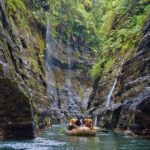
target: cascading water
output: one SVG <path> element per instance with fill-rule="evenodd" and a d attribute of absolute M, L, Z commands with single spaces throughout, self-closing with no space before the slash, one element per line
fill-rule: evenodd
<path fill-rule="evenodd" d="M 51 100 L 51 107 L 52 113 L 55 117 L 56 113 L 55 115 L 56 111 L 58 113 L 57 116 L 63 116 L 62 112 L 60 108 L 68 110 L 69 113 L 70 111 L 70 114 L 76 115 L 77 112 L 80 112 L 80 110 L 78 110 L 78 107 L 75 101 L 73 92 L 71 91 L 72 87 L 71 78 L 71 72 L 72 66 L 71 61 L 72 51 L 71 47 L 68 46 L 66 49 L 66 55 L 67 53 L 66 60 L 68 65 L 65 71 L 64 75 L 65 81 L 64 88 L 66 92 L 66 96 L 63 92 L 63 95 L 61 95 L 61 92 L 63 91 L 59 91 L 59 96 L 64 100 L 66 99 L 67 100 L 62 102 L 64 103 L 59 104 L 60 100 L 59 101 L 57 92 L 58 94 L 56 87 L 55 70 L 56 68 L 53 57 L 55 57 L 55 44 L 51 38 L 51 34 L 50 31 L 51 29 L 49 21 L 48 21 L 47 25 L 46 36 L 46 53 L 45 57 L 46 67 L 46 74 L 47 88 L 50 100 Z M 64 97 L 65 99 L 63 99 Z"/>
<path fill-rule="evenodd" d="M 55 61 L 59 59 L 58 55 L 62 53 L 58 51 L 58 53 L 56 48 L 58 48 L 59 50 L 60 46 L 58 42 L 57 44 L 56 41 L 52 40 L 50 31 L 51 29 L 49 21 L 48 21 L 47 25 L 46 36 L 46 53 L 45 57 L 46 67 L 46 74 L 47 88 L 50 100 L 51 100 L 51 105 L 52 115 L 55 115 L 56 111 L 58 114 L 58 118 L 63 118 L 62 116 L 66 115 L 64 114 L 74 115 L 81 114 L 81 109 L 78 105 L 78 96 L 76 92 L 73 88 L 72 82 L 72 56 L 73 50 L 72 52 L 72 48 L 69 44 L 66 48 L 66 54 L 65 51 L 62 55 L 62 58 L 60 58 L 60 62 L 64 62 L 67 63 L 67 67 L 65 64 L 61 69 L 61 66 L 58 65 L 60 64 Z M 59 77 L 57 76 L 61 76 L 61 81 L 56 81 L 56 77 Z M 58 72 L 57 72 L 58 67 L 61 71 L 60 75 Z M 56 85 L 58 88 L 58 89 L 56 89 Z M 58 87 L 58 83 L 60 86 Z"/>
<path fill-rule="evenodd" d="M 94 120 L 93 127 L 96 128 L 97 126 L 97 115 L 94 116 Z"/>
<path fill-rule="evenodd" d="M 117 77 L 120 70 L 118 70 L 116 74 L 116 78 L 112 86 L 109 91 L 107 96 L 106 97 L 106 105 L 105 106 L 106 110 L 109 108 L 110 104 L 111 97 L 115 89 L 115 87 L 117 83 Z"/>
<path fill-rule="evenodd" d="M 108 93 L 106 97 L 106 105 L 105 106 L 106 110 L 109 108 L 110 104 L 111 97 L 115 89 L 115 87 L 117 83 L 117 78 L 120 71 L 120 69 L 118 69 L 116 73 L 116 77 L 113 84 Z M 121 59 L 119 59 L 121 63 L 120 62 L 121 66 L 122 66 L 124 62 L 124 60 L 120 58 Z"/>
<path fill-rule="evenodd" d="M 7 63 L 4 63 L 4 62 L 0 60 L 0 65 L 2 65 L 3 70 L 3 74 L 5 77 L 8 73 L 9 75 L 8 71 L 8 67 Z"/>
<path fill-rule="evenodd" d="M 71 85 L 72 87 L 71 82 L 71 48 L 67 47 L 67 55 L 68 69 L 67 71 L 68 75 L 67 73 L 66 85 L 68 93 L 68 99 L 70 103 L 74 101 L 73 100 L 71 92 Z"/>
<path fill-rule="evenodd" d="M 117 79 L 115 79 L 115 80 L 106 98 L 106 106 L 105 104 L 106 109 L 108 109 L 110 104 L 111 97 L 115 88 L 117 81 Z"/>
<path fill-rule="evenodd" d="M 74 104 L 73 96 L 71 90 L 72 85 L 71 82 L 71 64 L 72 66 L 71 61 L 71 55 L 72 51 L 70 47 L 67 47 L 66 51 L 67 49 L 67 58 L 68 68 L 66 78 L 66 82 L 67 96 L 67 103 L 69 111 L 73 113 L 73 111 L 72 107 Z"/>
<path fill-rule="evenodd" d="M 51 39 L 51 29 L 49 21 L 47 21 L 46 37 L 46 53 L 45 57 L 46 67 L 46 78 L 47 86 L 48 94 L 50 99 L 53 100 L 52 105 L 55 106 L 57 105 L 57 98 L 58 100 L 57 92 L 55 84 L 56 84 L 55 81 L 56 83 L 55 77 L 54 70 L 55 72 L 54 68 L 54 64 L 52 60 L 53 48 L 52 42 Z"/>
<path fill-rule="evenodd" d="M 76 101 L 76 100 L 74 96 L 74 94 L 71 89 L 72 89 L 71 76 L 71 72 L 72 66 L 71 61 L 72 51 L 71 47 L 68 46 L 66 49 L 67 51 L 67 59 L 68 67 L 66 73 L 67 73 L 66 76 L 65 85 L 67 93 L 67 107 L 70 113 L 75 116 L 81 114 L 81 112 L 80 107 L 79 109 Z"/>

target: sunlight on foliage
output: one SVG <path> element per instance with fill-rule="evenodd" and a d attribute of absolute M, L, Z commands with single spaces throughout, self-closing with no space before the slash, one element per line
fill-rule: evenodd
<path fill-rule="evenodd" d="M 103 64 L 105 60 L 104 59 L 101 59 L 97 60 L 98 61 L 94 64 L 96 65 L 93 65 L 90 71 L 90 74 L 93 79 L 94 79 L 98 78 L 101 74 L 103 69 Z"/>
<path fill-rule="evenodd" d="M 144 1 L 142 0 L 135 1 L 131 0 L 123 0 L 119 1 L 115 0 L 117 1 L 108 1 L 106 2 L 102 1 L 102 5 L 100 7 L 104 10 L 104 14 L 102 17 L 102 21 L 100 29 L 99 27 L 101 39 L 101 45 L 100 49 L 101 53 L 99 61 L 96 61 L 91 70 L 91 76 L 95 78 L 100 75 L 102 71 L 108 71 L 113 68 L 117 62 L 112 58 L 117 56 L 116 55 L 124 57 L 125 60 L 128 60 L 132 55 L 136 49 L 135 50 L 135 45 L 138 40 L 140 36 L 141 30 L 144 23 L 144 22 L 149 14 L 150 10 L 150 5 L 148 5 L 147 0 Z M 105 59 L 105 64 L 103 70 L 101 67 L 101 59 Z"/>
<path fill-rule="evenodd" d="M 19 26 L 23 27 L 27 27 L 27 19 L 26 17 L 27 11 L 26 7 L 22 1 L 18 0 L 7 0 L 6 2 L 7 10 L 8 8 L 8 13 L 14 20 Z"/>
<path fill-rule="evenodd" d="M 13 13 L 19 10 L 20 11 L 21 11 L 25 12 L 26 10 L 26 8 L 23 2 L 19 0 L 7 0 L 6 3 L 8 7 L 8 11 L 9 13 Z"/>
<path fill-rule="evenodd" d="M 135 51 L 135 46 L 140 36 L 142 27 L 150 11 L 149 0 L 110 0 L 106 1 L 102 0 L 40 0 L 5 0 L 9 14 L 18 25 L 18 26 L 27 27 L 29 18 L 33 18 L 38 21 L 44 25 L 46 25 L 48 19 L 51 25 L 51 33 L 53 38 L 60 39 L 64 44 L 68 44 L 76 49 L 92 50 L 97 56 L 95 63 L 90 71 L 91 76 L 94 78 L 98 77 L 104 71 L 108 71 L 113 68 L 114 64 L 117 62 L 114 58 L 118 56 L 124 57 L 125 60 L 128 60 Z M 34 66 L 36 66 L 33 61 Z"/>

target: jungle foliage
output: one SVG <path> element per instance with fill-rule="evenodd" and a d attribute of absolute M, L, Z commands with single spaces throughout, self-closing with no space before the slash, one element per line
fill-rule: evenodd
<path fill-rule="evenodd" d="M 80 49 L 91 50 L 96 54 L 97 58 L 95 63 L 90 71 L 90 73 L 93 78 L 97 78 L 101 73 L 103 71 L 109 71 L 114 65 L 119 60 L 116 58 L 127 60 L 133 54 L 135 47 L 137 41 L 140 35 L 142 26 L 148 15 L 150 11 L 150 4 L 149 0 L 86 0 L 21 0 L 6 0 L 9 12 L 13 17 L 16 16 L 16 20 L 21 24 L 19 25 L 24 25 L 31 16 L 45 25 L 47 22 L 47 17 L 51 25 L 51 31 L 53 38 L 58 38 L 62 40 L 65 44 L 68 44 L 75 48 Z M 20 14 L 17 17 L 16 14 Z"/>

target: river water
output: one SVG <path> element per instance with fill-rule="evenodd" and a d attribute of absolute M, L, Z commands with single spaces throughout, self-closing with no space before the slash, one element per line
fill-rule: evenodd
<path fill-rule="evenodd" d="M 96 136 L 94 137 L 76 137 L 64 135 L 63 132 L 62 132 L 65 126 L 63 125 L 55 125 L 51 128 L 45 130 L 40 133 L 38 133 L 36 138 L 32 140 L 16 141 L 4 141 L 0 142 L 0 150 L 150 150 L 150 140 L 144 140 L 136 138 L 120 135 L 116 133 L 110 132 L 106 133 L 102 132 L 97 132 Z"/>

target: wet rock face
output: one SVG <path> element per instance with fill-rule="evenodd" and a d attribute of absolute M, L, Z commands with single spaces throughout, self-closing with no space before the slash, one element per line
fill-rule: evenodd
<path fill-rule="evenodd" d="M 135 133 L 141 136 L 150 136 L 149 128 L 150 122 L 150 114 L 149 116 L 150 109 L 147 108 L 150 104 L 150 89 L 149 85 L 150 79 L 150 72 L 149 68 L 150 65 L 149 60 L 150 56 L 150 52 L 149 50 L 145 51 L 145 50 L 136 56 L 131 60 L 124 65 L 121 76 L 120 75 L 118 84 L 120 85 L 120 90 L 116 93 L 116 97 L 114 97 L 114 101 L 122 101 L 120 117 L 118 124 L 118 129 L 124 130 L 129 129 L 133 131 Z"/>
<path fill-rule="evenodd" d="M 149 107 L 150 103 L 150 55 L 150 47 L 149 43 L 150 39 L 149 34 L 150 27 L 149 25 L 150 19 L 148 19 L 148 20 L 145 24 L 143 31 L 143 36 L 140 41 L 138 46 L 138 50 L 134 57 L 124 64 L 121 74 L 118 80 L 118 85 L 120 90 L 116 91 L 115 94 L 116 92 L 114 99 L 115 102 L 120 101 L 122 102 L 121 106 L 121 110 L 120 117 L 117 128 L 120 129 L 124 130 L 129 129 L 133 131 L 136 134 L 147 137 L 148 135 L 150 138 L 150 111 Z"/>
<path fill-rule="evenodd" d="M 12 81 L 11 79 L 5 78 L 0 78 L 0 121 L 1 122 L 0 127 L 0 131 L 4 132 L 3 133 L 3 135 L 0 135 L 0 136 L 4 136 L 1 138 L 14 138 L 12 139 L 21 138 L 34 138 L 33 127 L 32 117 L 33 117 L 31 105 L 29 99 L 23 91 L 18 87 L 17 82 Z"/>
<path fill-rule="evenodd" d="M 122 101 L 127 98 L 129 97 L 133 97 L 135 96 L 146 89 L 149 88 L 150 74 L 149 66 L 150 64 L 149 60 L 150 52 L 148 49 L 147 51 L 143 51 L 139 54 L 134 57 L 126 63 L 124 64 L 121 75 L 119 77 L 119 81 L 118 83 L 119 89 L 120 90 L 115 92 L 115 96 L 114 101 Z"/>
<path fill-rule="evenodd" d="M 71 47 L 67 45 L 65 45 L 59 41 L 51 41 L 50 46 L 51 44 L 50 52 L 51 54 L 48 59 L 46 59 L 48 64 L 47 79 L 47 83 L 49 87 L 48 90 L 52 105 L 51 110 L 53 121 L 54 122 L 58 123 L 59 122 L 65 118 L 69 118 L 73 116 L 81 114 L 86 110 L 88 98 L 91 92 L 91 84 L 92 82 L 88 72 L 92 64 L 93 60 L 92 52 L 88 50 L 76 50 Z M 69 48 L 69 53 L 68 51 Z"/>
<path fill-rule="evenodd" d="M 17 28 L 16 30 L 15 26 L 12 22 L 13 18 L 9 19 L 5 6 L 5 1 L 1 0 L 0 3 L 0 139 L 13 139 L 20 138 L 18 139 L 30 138 L 34 137 L 35 126 L 37 128 L 43 127 L 49 125 L 50 115 L 49 111 L 50 103 L 46 94 L 46 85 L 44 79 L 45 74 L 44 73 L 43 63 L 39 56 L 39 42 L 36 41 L 32 35 L 28 35 L 28 31 Z M 33 70 L 33 64 L 30 63 L 33 62 L 37 65 L 38 71 Z M 42 37 L 42 35 L 39 35 L 38 30 L 33 32 Z M 32 61 L 27 58 L 32 58 Z M 44 46 L 44 41 L 42 41 L 42 42 Z"/>
<path fill-rule="evenodd" d="M 150 40 L 149 42 L 150 36 L 150 17 L 148 17 L 148 19 L 143 28 L 143 36 L 141 40 L 139 42 L 138 47 L 138 51 L 148 50 L 150 46 Z"/>
<path fill-rule="evenodd" d="M 106 110 L 104 101 L 102 97 L 106 97 L 104 96 L 108 94 L 104 91 L 110 87 L 108 82 L 109 81 L 109 74 L 105 79 L 104 75 L 98 82 L 98 85 L 94 89 L 93 93 L 89 102 L 93 103 L 89 108 L 91 109 L 91 113 L 95 112 L 94 104 L 97 100 L 98 104 L 98 125 L 103 128 L 115 129 L 123 131 L 130 130 L 134 134 L 144 137 L 150 137 L 150 81 L 150 32 L 149 34 L 150 28 L 150 17 L 149 17 L 143 28 L 143 35 L 140 40 L 138 44 L 137 51 L 131 59 L 123 64 L 121 71 L 119 74 L 117 84 L 112 96 L 110 105 L 109 109 Z"/>
<path fill-rule="evenodd" d="M 144 91 L 135 97 L 126 100 L 122 103 L 121 110 L 120 119 L 118 123 L 118 128 L 122 130 L 130 129 L 131 130 L 136 134 L 140 135 L 141 136 L 148 136 L 150 134 L 149 130 L 150 120 L 149 112 L 150 110 L 149 105 L 150 107 L 150 91 L 148 90 L 146 90 Z"/>
<path fill-rule="evenodd" d="M 117 128 L 120 117 L 121 109 L 121 103 L 119 102 L 117 103 L 112 105 L 111 108 L 110 108 L 106 110 L 105 108 L 101 107 L 98 109 L 101 111 L 98 111 L 98 118 L 99 118 L 98 122 L 98 126 L 102 128 L 110 129 L 114 129 Z"/>

